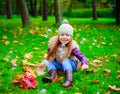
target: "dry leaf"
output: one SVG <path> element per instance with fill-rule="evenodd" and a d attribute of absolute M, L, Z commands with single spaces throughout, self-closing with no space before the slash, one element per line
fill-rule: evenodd
<path fill-rule="evenodd" d="M 33 56 L 31 52 L 26 54 L 25 53 L 24 58 L 26 58 L 31 59 Z"/>
<path fill-rule="evenodd" d="M 94 72 L 92 73 L 97 72 L 93 69 L 88 69 L 90 70 L 84 70 L 89 73 Z"/>
<path fill-rule="evenodd" d="M 27 65 L 32 66 L 36 66 L 36 65 L 31 63 L 26 60 L 22 60 L 22 65 Z"/>
<path fill-rule="evenodd" d="M 33 30 L 32 29 L 30 30 L 29 31 L 30 34 L 35 34 Z"/>
<path fill-rule="evenodd" d="M 105 69 L 104 68 L 104 72 L 107 73 L 111 73 L 111 70 Z"/>
<path fill-rule="evenodd" d="M 78 62 L 77 68 L 80 69 L 81 68 L 81 64 L 79 63 Z"/>
<path fill-rule="evenodd" d="M 6 46 L 9 45 L 10 42 L 9 41 L 5 41 L 5 43 L 4 43 Z"/>
<path fill-rule="evenodd" d="M 46 65 L 42 64 L 39 64 L 37 67 L 44 70 L 45 68 L 46 70 Z"/>
<path fill-rule="evenodd" d="M 113 86 L 109 85 L 109 87 L 111 90 L 120 91 L 120 88 L 117 88 L 114 84 Z"/>
<path fill-rule="evenodd" d="M 120 70 L 116 71 L 118 72 L 117 78 L 120 78 Z"/>
<path fill-rule="evenodd" d="M 76 92 L 73 94 L 83 94 L 80 92 Z"/>
<path fill-rule="evenodd" d="M 102 67 L 104 65 L 100 64 L 96 64 L 95 62 L 91 62 L 90 64 L 96 67 Z"/>
<path fill-rule="evenodd" d="M 101 81 L 97 80 L 93 80 L 92 83 L 99 83 Z"/>
<path fill-rule="evenodd" d="M 32 48 L 35 50 L 39 50 L 39 48 L 37 47 Z"/>
<path fill-rule="evenodd" d="M 110 93 L 112 92 L 108 91 L 104 94 L 112 94 Z"/>
<path fill-rule="evenodd" d="M 17 66 L 17 64 L 16 63 L 18 58 L 14 58 L 16 59 L 11 60 L 11 63 L 13 67 Z"/>
<path fill-rule="evenodd" d="M 3 60 L 7 62 L 8 61 L 10 60 L 7 58 L 3 58 Z"/>
<path fill-rule="evenodd" d="M 13 43 L 16 44 L 19 42 L 16 40 L 14 40 Z"/>
<path fill-rule="evenodd" d="M 53 82 L 58 82 L 62 80 L 64 78 L 62 77 L 55 77 L 57 78 L 53 79 Z"/>
<path fill-rule="evenodd" d="M 88 87 L 86 86 L 82 86 L 82 89 L 86 89 Z"/>
<path fill-rule="evenodd" d="M 97 59 L 93 60 L 94 64 L 95 63 L 103 62 L 101 60 Z"/>
<path fill-rule="evenodd" d="M 8 38 L 5 34 L 3 37 L 2 35 L 2 39 L 7 39 Z"/>
<path fill-rule="evenodd" d="M 31 75 L 32 75 L 36 78 L 35 72 L 34 68 L 33 70 L 30 66 L 23 68 L 24 74 Z"/>

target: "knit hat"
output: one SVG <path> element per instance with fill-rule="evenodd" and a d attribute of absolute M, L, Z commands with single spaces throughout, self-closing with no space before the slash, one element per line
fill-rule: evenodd
<path fill-rule="evenodd" d="M 73 36 L 73 28 L 69 23 L 67 20 L 63 20 L 62 22 L 62 26 L 61 24 L 60 27 L 58 29 L 58 35 L 63 34 L 68 34 L 72 36 Z"/>

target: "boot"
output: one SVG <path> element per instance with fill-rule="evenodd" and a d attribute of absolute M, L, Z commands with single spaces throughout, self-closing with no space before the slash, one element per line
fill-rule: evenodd
<path fill-rule="evenodd" d="M 66 70 L 65 73 L 66 79 L 64 83 L 62 85 L 63 87 L 68 88 L 73 86 L 72 75 L 72 71 L 70 70 Z"/>
<path fill-rule="evenodd" d="M 56 70 L 52 69 L 49 71 L 50 76 L 48 77 L 46 77 L 42 78 L 42 81 L 46 83 L 51 83 L 53 79 L 56 79 L 54 78 L 58 75 L 57 74 Z"/>

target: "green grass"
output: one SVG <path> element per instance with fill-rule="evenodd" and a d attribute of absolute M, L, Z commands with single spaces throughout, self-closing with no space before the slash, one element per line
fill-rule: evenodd
<path fill-rule="evenodd" d="M 21 89 L 18 85 L 13 85 L 12 80 L 15 75 L 23 73 L 21 68 L 26 67 L 21 64 L 22 60 L 24 60 L 24 55 L 27 53 L 32 52 L 33 56 L 33 58 L 27 60 L 30 62 L 35 64 L 43 60 L 44 54 L 48 53 L 47 52 L 47 46 L 49 38 L 57 34 L 56 31 L 58 27 L 59 26 L 54 24 L 55 20 L 54 17 L 50 17 L 49 16 L 48 21 L 42 21 L 42 17 L 32 18 L 31 16 L 31 20 L 33 25 L 33 30 L 39 33 L 40 34 L 31 34 L 27 31 L 31 30 L 28 28 L 23 29 L 21 25 L 21 20 L 18 16 L 13 16 L 13 18 L 9 20 L 4 16 L 1 16 L 0 19 L 0 73 L 0 94 L 40 94 L 41 89 L 45 89 L 47 90 L 47 94 L 97 94 L 104 94 L 109 91 L 113 94 L 119 94 L 119 92 L 118 91 L 110 90 L 109 89 L 108 85 L 116 85 L 116 87 L 120 87 L 120 78 L 117 78 L 118 73 L 117 72 L 120 68 L 120 37 L 120 29 L 119 25 L 115 24 L 114 23 L 115 19 L 107 18 L 100 18 L 96 21 L 93 21 L 92 18 L 76 19 L 78 18 L 67 18 L 70 22 L 74 28 L 74 37 L 73 37 L 78 43 L 80 47 L 82 53 L 88 58 L 89 62 L 89 69 L 93 69 L 97 71 L 95 73 L 91 72 L 86 72 L 79 69 L 79 71 L 73 73 L 74 86 L 70 89 L 62 88 L 61 84 L 64 80 L 64 79 L 58 83 L 44 84 L 41 80 L 43 76 L 48 75 L 46 74 L 42 76 L 37 76 L 37 80 L 39 81 L 39 86 L 38 86 L 34 89 L 25 90 Z M 98 63 L 104 65 L 101 67 L 96 67 L 90 64 L 95 59 L 103 61 Z M 11 60 L 12 60 L 17 56 L 18 58 L 17 62 L 17 66 L 15 70 L 14 71 L 11 64 Z M 109 76 L 105 76 L 104 69 L 108 69 L 112 71 L 111 72 Z M 53 30 L 49 34 L 47 38 L 43 36 L 49 33 L 45 32 L 49 29 Z M 95 80 L 99 80 L 99 82 L 97 83 L 93 83 L 91 82 Z M 5 45 L 5 41 L 9 41 L 9 45 Z M 19 41 L 15 44 L 12 42 L 15 40 Z M 3 60 L 3 58 L 8 58 L 8 61 Z M 35 50 L 34 48 L 39 48 L 39 50 Z M 63 74 L 59 75 L 60 76 L 64 76 Z M 4 36 L 8 36 L 5 39 Z M 105 61 L 108 60 L 108 62 Z"/>

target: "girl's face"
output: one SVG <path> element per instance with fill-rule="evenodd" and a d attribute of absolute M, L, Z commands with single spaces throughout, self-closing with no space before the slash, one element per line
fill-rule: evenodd
<path fill-rule="evenodd" d="M 67 34 L 62 34 L 60 35 L 59 36 L 59 40 L 62 44 L 66 44 L 70 42 L 71 38 L 71 35 Z"/>

